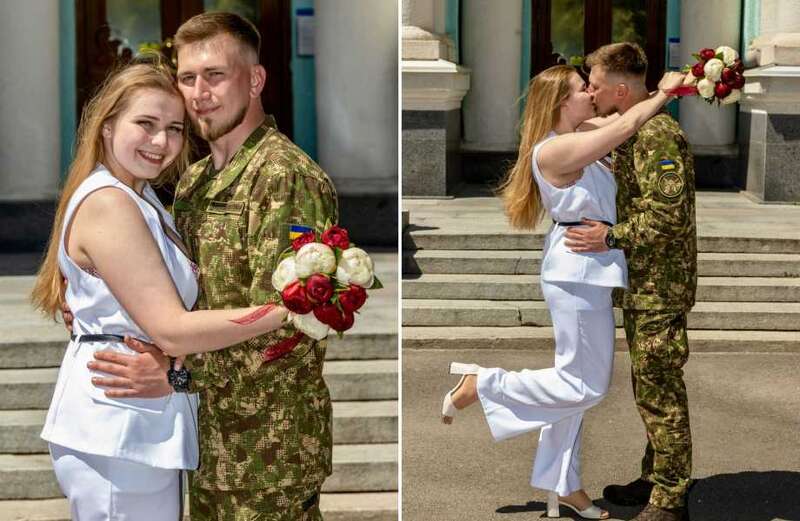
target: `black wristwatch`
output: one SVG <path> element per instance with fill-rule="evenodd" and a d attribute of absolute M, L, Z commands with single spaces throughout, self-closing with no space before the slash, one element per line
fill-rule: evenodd
<path fill-rule="evenodd" d="M 168 383 L 171 385 L 175 392 L 180 392 L 185 393 L 189 391 L 191 380 L 191 374 L 184 366 L 179 370 L 175 370 L 174 366 L 175 364 L 175 358 L 170 357 L 170 367 L 167 372 Z"/>
<path fill-rule="evenodd" d="M 616 242 L 617 244 L 616 238 L 612 235 L 611 230 L 611 228 L 609 227 L 605 238 L 605 242 L 606 246 L 610 249 L 614 249 L 617 247 Z"/>

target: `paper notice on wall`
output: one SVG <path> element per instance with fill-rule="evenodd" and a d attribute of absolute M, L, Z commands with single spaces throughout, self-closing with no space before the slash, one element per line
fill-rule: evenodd
<path fill-rule="evenodd" d="M 296 10 L 297 37 L 296 44 L 296 54 L 299 56 L 314 56 L 314 12 L 313 8 L 302 8 Z"/>
<path fill-rule="evenodd" d="M 668 62 L 668 67 L 672 69 L 680 69 L 683 65 L 680 60 L 680 39 L 674 37 L 669 39 L 669 44 L 668 51 L 669 55 Z"/>

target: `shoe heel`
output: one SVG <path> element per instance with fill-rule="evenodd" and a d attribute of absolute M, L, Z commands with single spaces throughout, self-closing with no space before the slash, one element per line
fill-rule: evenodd
<path fill-rule="evenodd" d="M 547 517 L 556 518 L 560 518 L 560 511 L 558 498 L 558 494 L 553 491 L 548 491 L 547 502 Z"/>
<path fill-rule="evenodd" d="M 454 405 L 452 401 L 451 394 L 452 391 L 448 391 L 445 395 L 443 400 L 442 413 L 441 419 L 443 424 L 449 425 L 453 423 L 453 418 L 457 410 Z"/>

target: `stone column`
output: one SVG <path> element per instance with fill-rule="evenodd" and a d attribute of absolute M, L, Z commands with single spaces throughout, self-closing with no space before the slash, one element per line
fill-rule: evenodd
<path fill-rule="evenodd" d="M 779 203 L 800 203 L 800 177 L 797 173 L 800 154 L 800 11 L 797 7 L 798 2 L 783 2 L 775 0 L 761 0 L 760 35 L 753 40 L 752 53 L 756 58 L 758 66 L 745 71 L 746 81 L 740 115 L 740 141 L 745 149 L 744 158 L 747 170 L 747 193 L 760 202 Z"/>
<path fill-rule="evenodd" d="M 403 0 L 402 66 L 403 84 L 402 130 L 402 183 L 404 196 L 447 196 L 460 183 L 461 171 L 459 154 L 461 102 L 469 87 L 469 70 L 454 63 L 453 43 L 442 32 L 444 28 L 444 0 Z"/>
<path fill-rule="evenodd" d="M 740 2 L 732 2 L 725 0 L 708 0 L 701 2 L 689 0 L 681 0 L 681 63 L 691 64 L 696 61 L 691 55 L 702 48 L 726 45 L 735 49 L 740 49 L 740 27 L 741 9 Z M 698 97 L 688 97 L 680 100 L 680 123 L 690 142 L 696 150 L 714 153 L 714 149 L 702 148 L 732 145 L 735 141 L 737 105 L 723 106 L 710 105 Z"/>
<path fill-rule="evenodd" d="M 59 2 L 55 0 L 30 1 L 26 0 L 8 0 L 0 3 L 0 47 L 3 51 L 2 101 L 0 111 L 0 212 L 0 250 L 8 252 L 39 251 L 45 247 L 52 225 L 54 204 L 59 188 L 61 168 L 60 161 L 59 22 Z"/>
<path fill-rule="evenodd" d="M 0 3 L 0 46 L 3 50 L 3 100 L 0 112 L 0 202 L 50 200 L 57 196 L 60 173 L 59 45 L 58 0 L 47 0 L 32 2 L 25 0 L 10 0 Z"/>
<path fill-rule="evenodd" d="M 463 148 L 470 151 L 491 152 L 501 152 L 516 151 L 518 144 L 517 126 L 520 114 L 519 99 L 522 17 L 522 0 L 506 0 L 499 2 L 488 0 L 464 0 L 463 5 L 463 63 L 474 72 L 471 88 L 464 100 L 464 129 Z"/>
<path fill-rule="evenodd" d="M 337 2 L 315 1 L 315 53 L 317 124 L 319 163 L 335 183 L 340 201 L 340 221 L 347 227 L 350 220 L 359 231 L 358 241 L 375 245 L 384 242 L 396 244 L 398 173 L 397 119 L 398 93 L 397 4 L 391 1 L 355 0 Z"/>

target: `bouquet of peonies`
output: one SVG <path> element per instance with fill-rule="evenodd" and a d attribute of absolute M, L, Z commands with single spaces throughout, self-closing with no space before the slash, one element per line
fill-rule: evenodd
<path fill-rule="evenodd" d="M 272 286 L 281 293 L 283 304 L 290 312 L 288 319 L 299 331 L 317 340 L 324 339 L 332 328 L 339 336 L 354 325 L 354 313 L 363 306 L 367 298 L 367 289 L 379 289 L 383 286 L 374 274 L 373 261 L 365 251 L 350 244 L 348 231 L 340 226 L 329 226 L 319 235 L 313 231 L 308 231 L 294 239 L 290 248 L 283 252 L 272 276 Z"/>
<path fill-rule="evenodd" d="M 735 50 L 726 46 L 721 46 L 715 49 L 706 48 L 693 55 L 698 61 L 693 65 L 686 65 L 682 71 L 687 73 L 683 86 L 673 89 L 669 94 L 681 96 L 698 94 L 709 103 L 716 102 L 723 105 L 731 104 L 737 102 L 741 96 L 741 90 L 745 82 L 743 74 L 744 66 Z"/>

